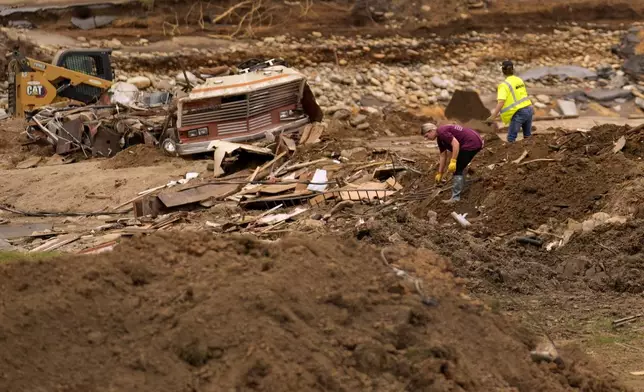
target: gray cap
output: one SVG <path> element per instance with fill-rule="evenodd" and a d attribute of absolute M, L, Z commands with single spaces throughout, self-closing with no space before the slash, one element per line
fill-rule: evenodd
<path fill-rule="evenodd" d="M 423 135 L 429 132 L 437 129 L 437 127 L 435 124 L 431 123 L 424 123 L 421 127 L 421 134 Z"/>

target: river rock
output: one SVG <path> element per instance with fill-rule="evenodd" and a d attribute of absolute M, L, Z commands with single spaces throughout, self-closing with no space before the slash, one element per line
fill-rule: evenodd
<path fill-rule="evenodd" d="M 145 89 L 151 86 L 151 81 L 148 77 L 144 76 L 136 76 L 128 79 L 126 82 L 136 86 L 139 90 Z"/>

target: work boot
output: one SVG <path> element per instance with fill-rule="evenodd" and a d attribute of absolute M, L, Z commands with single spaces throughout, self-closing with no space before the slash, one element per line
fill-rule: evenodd
<path fill-rule="evenodd" d="M 448 204 L 459 202 L 461 193 L 463 191 L 465 180 L 463 175 L 455 175 L 452 180 L 453 182 L 452 191 L 452 195 L 451 199 L 442 201 L 445 203 Z"/>

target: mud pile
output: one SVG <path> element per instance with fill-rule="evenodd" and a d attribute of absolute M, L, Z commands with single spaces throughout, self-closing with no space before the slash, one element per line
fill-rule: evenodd
<path fill-rule="evenodd" d="M 642 158 L 644 154 L 644 130 L 605 125 L 593 128 L 591 132 L 556 133 L 552 135 L 536 135 L 529 141 L 507 144 L 497 140 L 488 142 L 485 149 L 475 158 L 471 166 L 469 180 L 473 182 L 467 187 L 461 202 L 456 206 L 445 205 L 439 200 L 450 197 L 447 191 L 440 197 L 422 201 L 417 208 L 418 216 L 425 216 L 430 209 L 437 212 L 445 220 L 451 211 L 464 212 L 484 231 L 495 234 L 510 233 L 529 228 L 534 229 L 552 220 L 562 222 L 569 218 L 582 219 L 595 212 L 601 211 L 614 201 L 610 197 L 620 197 L 614 192 L 625 182 L 635 180 L 642 172 Z M 614 144 L 623 136 L 627 141 L 621 152 L 613 153 Z M 529 154 L 519 163 L 513 163 L 525 150 Z M 425 184 L 428 188 L 434 185 Z"/>
<path fill-rule="evenodd" d="M 514 236 L 496 237 L 477 231 L 468 232 L 455 225 L 434 223 L 425 218 L 419 218 L 403 209 L 384 211 L 369 218 L 364 224 L 354 228 L 350 220 L 337 222 L 337 226 L 352 227 L 345 234 L 367 243 L 382 246 L 401 244 L 430 249 L 451 259 L 455 275 L 467 279 L 467 288 L 477 292 L 496 292 L 500 289 L 519 293 L 530 294 L 558 289 L 581 291 L 590 291 L 644 293 L 644 275 L 640 267 L 644 261 L 644 245 L 641 240 L 644 235 L 644 220 L 636 219 L 626 223 L 601 226 L 591 232 L 575 234 L 567 245 L 549 252 L 546 248 L 517 243 Z M 542 236 L 543 241 L 549 241 L 554 237 Z"/>
<path fill-rule="evenodd" d="M 158 165 L 164 163 L 178 160 L 178 158 L 174 158 L 166 155 L 157 147 L 143 144 L 137 144 L 119 152 L 113 157 L 102 162 L 98 167 L 105 170 L 120 169 L 131 167 L 141 167 Z"/>
<path fill-rule="evenodd" d="M 183 391 L 244 390 L 296 391 L 419 390 L 624 391 L 612 378 L 604 378 L 583 360 L 564 353 L 565 368 L 534 364 L 528 356 L 536 341 L 481 305 L 460 295 L 445 260 L 426 250 L 387 251 L 387 260 L 423 279 L 425 295 L 432 297 L 422 302 L 413 285 L 409 285 L 386 266 L 375 248 L 330 238 L 311 240 L 293 237 L 272 244 L 242 237 L 216 238 L 206 234 L 159 235 L 130 241 L 109 254 L 87 257 L 67 257 L 43 262 L 17 261 L 0 265 L 0 339 L 4 343 L 0 356 L 0 390 L 98 390 Z"/>

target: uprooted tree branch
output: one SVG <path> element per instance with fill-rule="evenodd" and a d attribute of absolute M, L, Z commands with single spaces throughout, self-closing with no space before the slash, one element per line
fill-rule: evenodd
<path fill-rule="evenodd" d="M 213 29 L 223 31 L 218 37 L 230 38 L 242 36 L 247 37 L 255 36 L 256 29 L 270 27 L 273 23 L 273 16 L 276 11 L 280 11 L 284 5 L 270 0 L 245 0 L 237 2 L 229 2 L 223 7 L 220 2 L 199 0 L 191 3 L 185 15 L 180 16 L 176 11 L 163 22 L 164 35 L 179 35 L 183 29 L 188 30 L 197 27 L 202 30 Z M 314 0 L 305 0 L 299 4 L 300 9 L 299 14 L 304 17 L 308 15 L 314 4 Z"/>

